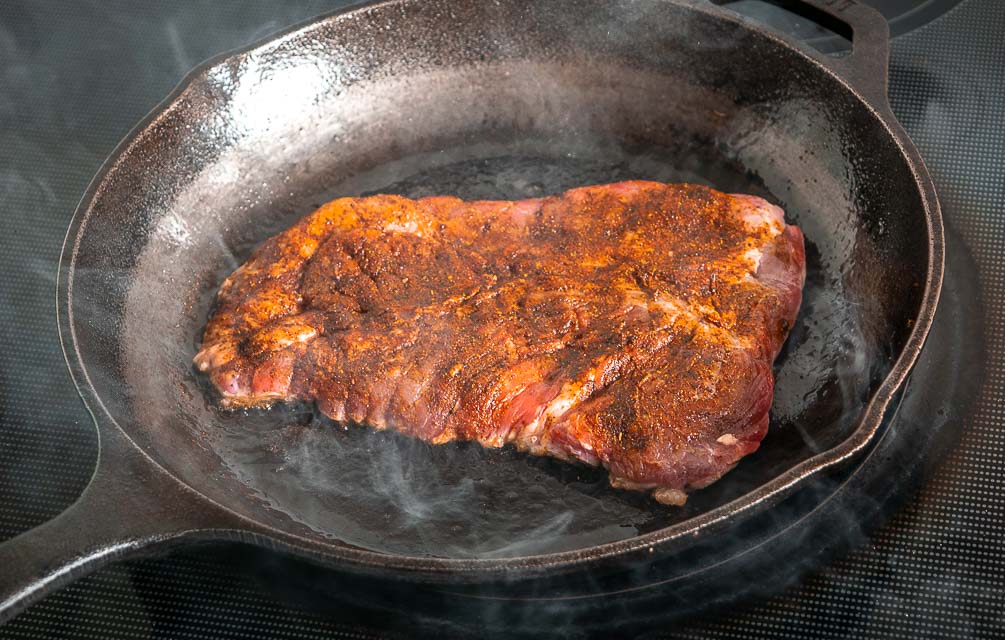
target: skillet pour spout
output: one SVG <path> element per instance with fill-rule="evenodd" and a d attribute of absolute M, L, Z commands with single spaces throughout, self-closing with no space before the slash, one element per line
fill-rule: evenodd
<path fill-rule="evenodd" d="M 195 540 L 235 540 L 292 553 L 327 568 L 429 584 L 557 585 L 556 577 L 621 575 L 617 588 L 649 581 L 692 580 L 740 566 L 750 546 L 781 530 L 771 511 L 784 500 L 805 497 L 815 505 L 827 500 L 825 477 L 864 456 L 883 433 L 885 415 L 923 346 L 939 299 L 943 265 L 943 226 L 934 186 L 917 151 L 892 114 L 886 96 L 888 30 L 879 13 L 855 2 L 804 1 L 850 26 L 854 49 L 845 59 L 827 57 L 724 9 L 696 0 L 494 2 L 389 0 L 360 6 L 305 24 L 198 68 L 119 145 L 88 188 L 66 234 L 57 281 L 58 328 L 70 372 L 99 432 L 100 454 L 94 477 L 80 500 L 55 520 L 0 545 L 0 621 L 59 586 L 115 558 L 154 552 Z M 468 447 L 430 447 L 359 429 L 337 430 L 297 408 L 262 414 L 224 414 L 216 408 L 191 363 L 216 287 L 256 244 L 332 196 L 392 192 L 415 197 L 437 193 L 471 199 L 531 197 L 618 179 L 703 182 L 725 191 L 754 193 L 781 205 L 807 236 L 809 269 L 802 312 L 778 363 L 773 423 L 761 449 L 723 480 L 676 509 L 623 496 L 590 472 Z M 593 579 L 560 583 L 570 598 L 609 588 Z"/>

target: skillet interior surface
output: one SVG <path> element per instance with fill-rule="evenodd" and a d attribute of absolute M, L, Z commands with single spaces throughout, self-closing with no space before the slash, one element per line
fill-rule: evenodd
<path fill-rule="evenodd" d="M 839 444 L 858 428 L 862 409 L 896 359 L 919 311 L 928 259 L 925 210 L 909 163 L 874 113 L 840 82 L 791 48 L 738 22 L 679 2 L 470 3 L 439 1 L 382 3 L 299 30 L 201 71 L 126 147 L 95 192 L 78 232 L 70 278 L 74 341 L 87 376 L 107 412 L 149 456 L 196 491 L 264 525 L 324 543 L 351 545 L 400 557 L 501 558 L 583 549 L 656 531 L 750 494 L 793 466 Z M 776 366 L 777 383 L 771 429 L 761 448 L 715 485 L 694 494 L 684 509 L 665 507 L 639 494 L 610 489 L 604 472 L 462 443 L 436 447 L 391 434 L 331 424 L 305 406 L 226 414 L 191 364 L 216 288 L 256 244 L 332 197 L 373 193 L 448 194 L 470 199 L 534 197 L 581 185 L 631 178 L 704 183 L 722 190 L 758 194 L 781 205 L 807 236 L 809 271 L 800 317 Z"/>

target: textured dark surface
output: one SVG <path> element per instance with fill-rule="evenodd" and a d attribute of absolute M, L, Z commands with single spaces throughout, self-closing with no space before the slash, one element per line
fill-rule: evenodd
<path fill-rule="evenodd" d="M 338 3 L 288 3 L 279 8 L 266 3 L 164 3 L 138 9 L 127 3 L 5 3 L 0 8 L 0 261 L 4 275 L 0 291 L 0 538 L 10 537 L 54 515 L 72 501 L 89 477 L 96 452 L 94 433 L 67 376 L 56 338 L 52 278 L 66 223 L 87 182 L 114 145 L 196 62 L 312 15 L 338 7 Z M 996 637 L 1005 625 L 1005 580 L 1002 567 L 1005 505 L 997 490 L 1005 475 L 1002 447 L 1002 308 L 1005 274 L 1000 255 L 1005 235 L 1001 214 L 1005 204 L 1003 71 L 998 40 L 1005 25 L 1005 9 L 990 0 L 969 0 L 933 24 L 895 40 L 891 88 L 894 108 L 920 147 L 940 189 L 947 220 L 960 231 L 979 264 L 987 309 L 989 373 L 980 403 L 958 446 L 924 490 L 857 552 L 819 572 L 794 591 L 716 616 L 714 622 L 679 631 L 680 637 Z M 326 613 L 296 609 L 246 570 L 246 557 L 216 548 L 180 552 L 166 559 L 117 564 L 34 605 L 0 633 L 10 637 L 333 637 L 368 637 L 358 624 L 378 629 L 378 622 L 354 612 L 352 625 L 336 608 Z"/>

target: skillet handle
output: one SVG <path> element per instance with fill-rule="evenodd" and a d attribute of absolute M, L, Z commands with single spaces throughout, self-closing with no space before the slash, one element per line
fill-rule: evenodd
<path fill-rule="evenodd" d="M 884 16 L 879 11 L 856 0 L 793 0 L 793 4 L 801 4 L 812 8 L 848 25 L 852 31 L 852 52 L 846 56 L 836 57 L 820 54 L 814 57 L 846 81 L 873 104 L 888 106 L 888 92 L 890 41 L 889 26 Z M 718 5 L 723 0 L 714 0 Z"/>
<path fill-rule="evenodd" d="M 246 530 L 239 517 L 213 504 L 174 480 L 137 450 L 116 427 L 100 428 L 99 460 L 92 479 L 76 502 L 55 518 L 0 545 L 0 624 L 12 618 L 29 605 L 61 586 L 114 560 L 192 540 L 240 538 L 239 530 Z"/>

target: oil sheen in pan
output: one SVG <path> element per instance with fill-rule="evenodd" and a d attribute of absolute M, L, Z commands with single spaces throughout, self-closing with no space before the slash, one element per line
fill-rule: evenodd
<path fill-rule="evenodd" d="M 265 503 L 318 532 L 361 547 L 400 554 L 449 557 L 510 557 L 569 550 L 623 539 L 663 527 L 744 494 L 801 459 L 837 443 L 818 441 L 818 433 L 843 432 L 847 429 L 819 429 L 822 424 L 854 419 L 863 405 L 870 382 L 883 372 L 870 370 L 870 363 L 883 360 L 866 351 L 854 305 L 846 303 L 841 284 L 842 264 L 829 264 L 808 236 L 808 275 L 800 317 L 775 365 L 777 380 L 770 432 L 761 448 L 772 447 L 773 456 L 751 455 L 717 484 L 693 494 L 684 509 L 661 506 L 642 494 L 609 488 L 605 471 L 521 454 L 510 448 L 489 451 L 469 442 L 435 446 L 391 433 L 333 423 L 309 408 L 280 406 L 263 411 L 216 412 L 220 429 L 209 435 L 211 445 L 227 467 Z M 755 194 L 785 205 L 784 199 L 767 192 L 757 178 L 722 157 L 699 157 L 688 149 L 587 148 L 554 157 L 538 153 L 477 158 L 480 150 L 466 147 L 412 157 L 354 176 L 313 197 L 312 205 L 343 195 L 397 193 L 411 197 L 450 193 L 466 199 L 507 199 L 542 196 L 578 186 L 633 178 L 703 183 L 724 191 Z M 233 249 L 236 261 L 243 261 L 256 243 L 292 223 L 295 218 L 280 215 Z M 201 320 L 205 320 L 213 291 L 206 291 Z M 799 222 L 799 211 L 786 211 L 790 221 Z M 213 394 L 202 385 L 209 404 Z"/>

